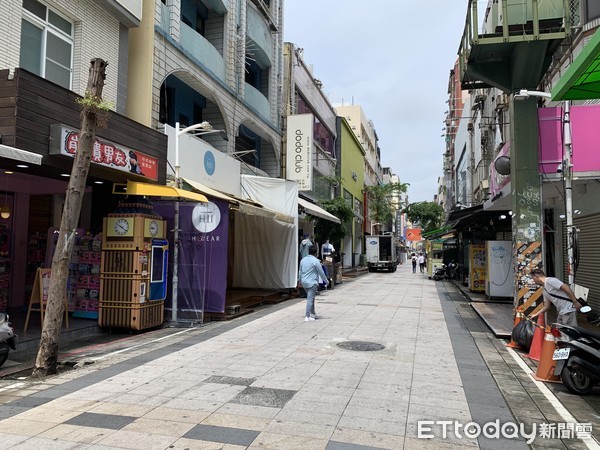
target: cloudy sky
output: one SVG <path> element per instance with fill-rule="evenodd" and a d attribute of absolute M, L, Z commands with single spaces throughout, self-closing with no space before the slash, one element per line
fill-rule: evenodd
<path fill-rule="evenodd" d="M 467 0 L 285 0 L 284 21 L 284 40 L 304 49 L 304 61 L 313 67 L 313 75 L 323 83 L 323 89 L 332 104 L 360 104 L 368 119 L 373 121 L 379 138 L 382 166 L 389 167 L 400 177 L 401 182 L 409 183 L 409 202 L 431 201 L 437 190 L 437 178 L 442 175 L 442 155 L 445 150 L 442 133 L 449 75 L 455 61 L 466 17 Z M 485 8 L 486 0 L 480 3 Z"/>

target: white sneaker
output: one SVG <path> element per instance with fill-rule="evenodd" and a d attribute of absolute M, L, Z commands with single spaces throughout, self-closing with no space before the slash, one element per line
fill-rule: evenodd
<path fill-rule="evenodd" d="M 314 314 L 311 314 L 309 318 L 311 320 L 316 320 L 317 318 L 318 317 Z"/>
<path fill-rule="evenodd" d="M 305 322 L 317 320 L 313 317 L 308 317 L 307 315 L 304 320 Z"/>

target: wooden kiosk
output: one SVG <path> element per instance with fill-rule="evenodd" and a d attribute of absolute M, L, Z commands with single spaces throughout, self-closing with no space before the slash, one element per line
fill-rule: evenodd
<path fill-rule="evenodd" d="M 164 319 L 164 300 L 166 296 L 168 249 L 168 242 L 166 238 L 166 221 L 153 212 L 151 203 L 141 197 L 133 197 L 134 199 L 121 202 L 118 209 L 104 218 L 103 230 L 99 301 L 99 327 L 125 328 L 139 330 L 160 326 Z"/>

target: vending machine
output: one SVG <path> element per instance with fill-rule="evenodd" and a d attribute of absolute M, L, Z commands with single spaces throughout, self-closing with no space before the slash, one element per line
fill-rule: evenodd
<path fill-rule="evenodd" d="M 490 298 L 505 297 L 513 298 L 514 280 L 512 265 L 512 241 L 486 241 L 486 262 L 487 268 L 486 291 L 486 296 Z"/>
<path fill-rule="evenodd" d="M 140 330 L 161 325 L 164 319 L 164 301 L 167 290 L 168 243 L 166 239 L 166 222 L 153 211 L 151 203 L 141 197 L 134 198 L 120 203 L 118 209 L 104 218 L 99 299 L 99 326 Z"/>

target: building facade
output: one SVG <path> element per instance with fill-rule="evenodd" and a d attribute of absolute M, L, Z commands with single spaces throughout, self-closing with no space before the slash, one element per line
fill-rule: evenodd
<path fill-rule="evenodd" d="M 187 126 L 207 121 L 216 129 L 224 130 L 229 138 L 227 141 L 215 135 L 208 135 L 203 138 L 216 148 L 240 160 L 245 173 L 278 177 L 282 174 L 281 145 L 281 84 L 283 64 L 282 37 L 282 6 L 280 1 L 246 0 L 227 2 L 220 0 L 144 0 L 142 24 L 130 34 L 129 59 L 129 92 L 126 114 L 149 127 L 158 128 L 163 124 Z"/>

